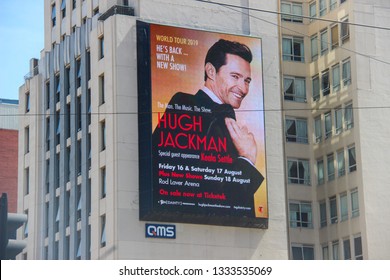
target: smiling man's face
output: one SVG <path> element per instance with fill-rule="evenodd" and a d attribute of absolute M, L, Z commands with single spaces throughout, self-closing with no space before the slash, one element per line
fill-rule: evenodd
<path fill-rule="evenodd" d="M 230 54 L 226 54 L 226 64 L 220 67 L 215 77 L 215 83 L 214 92 L 218 97 L 224 104 L 229 104 L 235 109 L 239 108 L 244 97 L 248 94 L 249 90 L 249 85 L 251 81 L 251 74 L 250 63 L 245 60 L 239 56 Z"/>

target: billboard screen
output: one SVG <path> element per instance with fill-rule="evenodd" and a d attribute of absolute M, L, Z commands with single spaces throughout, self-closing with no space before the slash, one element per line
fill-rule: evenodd
<path fill-rule="evenodd" d="M 263 99 L 262 60 L 261 39 L 252 37 L 181 28 L 147 23 L 138 21 L 137 26 L 138 85 L 140 180 L 140 219 L 144 220 L 264 228 L 268 227 L 268 212 Z"/>

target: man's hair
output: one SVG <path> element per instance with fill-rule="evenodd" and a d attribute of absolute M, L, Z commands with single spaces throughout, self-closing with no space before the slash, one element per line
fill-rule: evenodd
<path fill-rule="evenodd" d="M 250 64 L 253 58 L 252 53 L 248 46 L 235 41 L 230 41 L 221 39 L 215 43 L 208 51 L 205 60 L 205 65 L 210 62 L 214 66 L 217 72 L 219 71 L 220 67 L 226 64 L 226 54 L 236 55 L 242 58 Z M 204 80 L 207 81 L 207 73 L 205 72 Z"/>

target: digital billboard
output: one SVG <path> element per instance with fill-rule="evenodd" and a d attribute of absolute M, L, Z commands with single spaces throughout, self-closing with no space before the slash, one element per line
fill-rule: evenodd
<path fill-rule="evenodd" d="M 167 26 L 137 21 L 138 94 L 140 209 L 140 219 L 144 220 L 261 228 L 268 228 L 268 211 L 265 142 L 262 61 L 261 39 L 252 37 Z"/>

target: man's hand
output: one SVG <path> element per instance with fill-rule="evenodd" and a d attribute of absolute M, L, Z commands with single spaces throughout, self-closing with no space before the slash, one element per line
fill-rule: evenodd
<path fill-rule="evenodd" d="M 239 156 L 245 157 L 249 160 L 254 164 L 256 163 L 257 152 L 257 148 L 254 136 L 251 132 L 249 132 L 247 127 L 245 126 L 240 127 L 237 122 L 233 119 L 229 118 L 225 118 L 225 123 L 229 132 L 233 142 L 238 152 Z"/>

